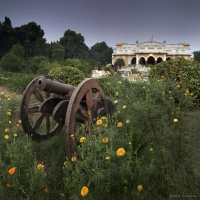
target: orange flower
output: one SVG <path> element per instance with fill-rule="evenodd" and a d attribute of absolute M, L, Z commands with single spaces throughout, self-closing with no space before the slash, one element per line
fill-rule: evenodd
<path fill-rule="evenodd" d="M 8 187 L 12 186 L 8 183 L 5 185 Z"/>
<path fill-rule="evenodd" d="M 42 169 L 44 169 L 44 165 L 42 164 L 38 164 L 37 167 L 39 170 Z"/>
<path fill-rule="evenodd" d="M 44 191 L 45 194 L 48 194 L 48 188 L 45 188 Z"/>
<path fill-rule="evenodd" d="M 82 196 L 86 196 L 88 194 L 89 190 L 86 186 L 83 186 L 81 190 L 81 194 Z"/>
<path fill-rule="evenodd" d="M 125 152 L 124 148 L 119 148 L 116 153 L 118 157 L 119 156 L 124 156 Z"/>
<path fill-rule="evenodd" d="M 12 175 L 15 173 L 16 169 L 16 167 L 12 167 L 14 168 L 10 168 L 8 171 L 9 174 Z"/>

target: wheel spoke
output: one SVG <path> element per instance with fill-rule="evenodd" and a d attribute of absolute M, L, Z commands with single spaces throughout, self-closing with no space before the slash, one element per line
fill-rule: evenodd
<path fill-rule="evenodd" d="M 41 114 L 36 120 L 34 124 L 33 125 L 33 129 L 36 130 L 41 124 L 44 118 L 44 114 Z"/>
<path fill-rule="evenodd" d="M 41 102 L 45 101 L 44 100 L 44 99 L 40 92 L 35 89 L 33 92 L 34 96 Z"/>
<path fill-rule="evenodd" d="M 34 113 L 38 112 L 39 106 L 32 106 L 28 107 L 28 113 Z"/>
<path fill-rule="evenodd" d="M 89 118 L 88 113 L 85 108 L 81 105 L 79 105 L 78 109 L 78 113 L 77 113 L 80 117 L 85 119 L 86 120 L 90 119 Z"/>
<path fill-rule="evenodd" d="M 49 120 L 50 116 L 49 115 L 47 116 L 45 116 L 46 121 L 45 122 L 45 133 L 48 135 L 50 131 L 50 118 Z"/>
<path fill-rule="evenodd" d="M 93 98 L 92 89 L 89 89 L 86 94 L 86 101 L 88 112 L 91 113 L 92 111 Z"/>

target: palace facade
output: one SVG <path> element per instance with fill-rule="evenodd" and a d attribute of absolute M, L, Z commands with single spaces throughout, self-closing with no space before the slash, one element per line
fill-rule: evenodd
<path fill-rule="evenodd" d="M 170 44 L 166 44 L 166 41 L 163 41 L 163 43 L 151 40 L 147 42 L 143 42 L 139 43 L 137 40 L 136 43 L 137 44 L 118 43 L 114 49 L 113 50 L 112 59 L 112 63 L 113 65 L 118 58 L 123 58 L 125 61 L 125 66 L 130 65 L 128 64 L 134 65 L 138 64 L 147 66 L 151 64 L 153 65 L 167 60 L 176 58 L 181 56 L 185 58 L 186 59 L 191 59 L 191 53 L 190 44 L 186 43 Z"/>

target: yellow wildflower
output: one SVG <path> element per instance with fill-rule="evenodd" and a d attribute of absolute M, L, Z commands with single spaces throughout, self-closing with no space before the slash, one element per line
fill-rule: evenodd
<path fill-rule="evenodd" d="M 86 137 L 81 137 L 80 140 L 81 144 L 82 143 L 86 141 Z"/>
<path fill-rule="evenodd" d="M 17 135 L 18 134 L 14 133 L 14 137 L 17 137 Z"/>
<path fill-rule="evenodd" d="M 98 125 L 102 125 L 102 120 L 100 119 L 98 120 L 97 120 L 96 124 Z"/>
<path fill-rule="evenodd" d="M 10 101 L 12 99 L 9 98 L 6 100 Z"/>
<path fill-rule="evenodd" d="M 9 124 L 13 123 L 11 122 L 13 121 L 9 121 Z"/>
<path fill-rule="evenodd" d="M 149 151 L 152 152 L 153 150 L 153 148 L 150 148 Z"/>
<path fill-rule="evenodd" d="M 130 121 L 128 118 L 126 121 L 127 124 L 131 122 Z"/>
<path fill-rule="evenodd" d="M 137 189 L 140 193 L 143 189 L 143 186 L 142 185 L 138 185 L 137 188 Z"/>
<path fill-rule="evenodd" d="M 122 84 L 122 82 L 120 81 L 118 81 L 118 84 Z"/>
<path fill-rule="evenodd" d="M 118 100 L 116 100 L 115 99 L 114 104 L 117 104 L 118 102 Z"/>
<path fill-rule="evenodd" d="M 10 110 L 9 112 L 8 110 L 7 115 L 10 116 L 11 114 Z"/>
<path fill-rule="evenodd" d="M 123 125 L 122 122 L 118 122 L 117 126 L 120 127 L 124 126 Z"/>
<path fill-rule="evenodd" d="M 118 92 L 117 90 L 115 94 L 117 97 L 119 93 Z"/>
<path fill-rule="evenodd" d="M 104 115 L 103 117 L 102 115 L 101 120 L 106 120 L 107 119 Z"/>
<path fill-rule="evenodd" d="M 18 123 L 21 123 L 21 120 L 18 120 Z"/>
<path fill-rule="evenodd" d="M 76 161 L 76 157 L 74 155 L 71 159 L 72 162 Z"/>
<path fill-rule="evenodd" d="M 124 148 L 119 148 L 116 153 L 118 157 L 119 156 L 123 156 L 125 153 L 125 152 Z"/>
<path fill-rule="evenodd" d="M 110 156 L 106 156 L 105 158 L 106 160 L 110 160 Z"/>
<path fill-rule="evenodd" d="M 175 118 L 173 121 L 176 123 L 177 121 L 178 123 L 178 119 Z"/>
<path fill-rule="evenodd" d="M 6 138 L 4 139 L 9 139 L 9 136 L 7 135 L 3 136 Z"/>
<path fill-rule="evenodd" d="M 9 128 L 7 128 L 6 127 L 5 132 L 9 132 Z"/>
<path fill-rule="evenodd" d="M 83 186 L 81 190 L 81 194 L 82 196 L 86 196 L 88 194 L 89 190 L 86 186 Z"/>
<path fill-rule="evenodd" d="M 129 145 L 132 145 L 132 142 L 128 142 Z"/>
<path fill-rule="evenodd" d="M 109 139 L 106 137 L 104 138 L 102 138 L 102 142 L 104 143 L 108 143 Z"/>
<path fill-rule="evenodd" d="M 127 108 L 126 107 L 126 105 L 123 105 L 123 109 Z"/>

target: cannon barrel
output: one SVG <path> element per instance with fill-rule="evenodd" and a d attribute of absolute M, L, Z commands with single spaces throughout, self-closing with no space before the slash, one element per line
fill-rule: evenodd
<path fill-rule="evenodd" d="M 76 87 L 66 84 L 60 82 L 45 78 L 46 77 L 42 77 L 38 79 L 37 84 L 37 88 L 40 90 L 44 90 L 44 91 L 53 93 L 61 95 L 67 95 L 70 91 L 74 91 Z"/>

